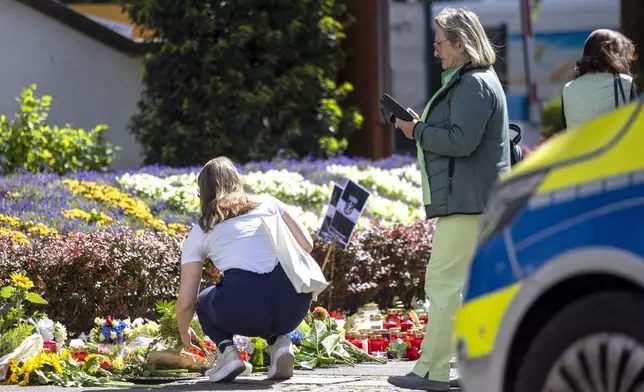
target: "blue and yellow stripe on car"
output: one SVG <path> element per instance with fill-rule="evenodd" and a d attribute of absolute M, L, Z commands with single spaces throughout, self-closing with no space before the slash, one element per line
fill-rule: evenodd
<path fill-rule="evenodd" d="M 520 164 L 503 180 L 502 184 L 541 170 L 549 170 L 535 191 L 533 200 L 546 200 L 546 208 L 552 208 L 551 219 L 567 219 L 561 214 L 579 214 L 581 210 L 606 202 L 610 198 L 629 197 L 628 192 L 640 192 L 636 172 L 644 171 L 644 155 L 640 150 L 644 143 L 644 117 L 640 103 L 630 105 L 600 118 L 578 129 L 565 132 L 540 148 L 528 159 Z M 523 284 L 524 275 L 512 273 L 504 239 L 497 235 L 479 248 L 470 272 L 470 285 L 475 285 L 475 293 L 466 296 L 464 303 L 457 315 L 453 338 L 465 346 L 468 359 L 487 356 L 493 351 L 504 316 Z M 603 181 L 602 194 L 593 199 L 565 200 L 579 205 L 571 209 L 557 201 L 557 196 L 565 193 L 580 194 L 575 188 Z M 540 211 L 523 210 L 515 222 L 522 220 L 521 231 L 539 230 L 539 226 L 546 223 Z M 546 254 L 529 257 L 526 252 L 513 255 L 522 269 L 534 271 L 549 259 Z M 625 189 L 621 193 L 611 192 L 610 185 L 606 185 L 606 178 L 618 178 L 626 176 L 631 190 Z M 560 251 L 565 248 L 564 242 L 570 242 L 569 246 L 575 245 L 567 238 L 554 238 L 560 246 L 553 247 Z M 522 235 L 531 233 L 516 233 L 515 241 L 520 244 Z"/>
<path fill-rule="evenodd" d="M 477 298 L 464 304 L 460 310 L 456 319 L 455 328 L 455 337 L 465 338 L 467 346 L 467 358 L 480 357 L 488 354 L 493 350 L 496 337 L 505 313 L 511 304 L 514 297 L 521 287 L 521 283 L 516 283 L 482 297 Z"/>

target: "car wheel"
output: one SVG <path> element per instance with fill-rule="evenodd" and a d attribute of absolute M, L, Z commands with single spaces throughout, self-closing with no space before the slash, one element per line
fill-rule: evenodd
<path fill-rule="evenodd" d="M 600 392 L 619 391 L 637 392 L 644 391 L 644 297 L 624 292 L 605 292 L 584 297 L 567 306 L 555 315 L 538 334 L 531 344 L 518 371 L 513 392 L 539 392 L 590 391 Z"/>

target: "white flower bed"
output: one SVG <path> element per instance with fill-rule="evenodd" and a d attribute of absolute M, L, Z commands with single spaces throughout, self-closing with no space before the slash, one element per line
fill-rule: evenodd
<path fill-rule="evenodd" d="M 326 165 L 326 172 L 332 176 L 349 178 L 370 190 L 372 194 L 368 201 L 364 216 L 387 225 L 398 223 L 409 223 L 415 220 L 424 218 L 420 185 L 420 171 L 413 165 L 388 170 L 372 167 L 362 169 L 354 165 L 331 165 Z M 317 184 L 309 180 L 300 172 L 282 170 L 252 171 L 243 176 L 244 185 L 254 194 L 269 194 L 281 200 L 291 207 L 293 214 L 298 216 L 305 226 L 313 232 L 319 228 L 331 191 L 331 183 Z M 137 196 L 163 202 L 173 209 L 183 213 L 198 214 L 199 204 L 197 181 L 197 172 L 190 173 L 165 177 L 158 177 L 148 174 L 126 174 L 117 179 L 123 189 L 134 192 Z M 359 228 L 369 227 L 369 219 L 362 218 L 359 223 Z"/>

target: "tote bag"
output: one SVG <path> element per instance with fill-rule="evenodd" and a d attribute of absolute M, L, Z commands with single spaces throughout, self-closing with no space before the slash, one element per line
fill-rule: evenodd
<path fill-rule="evenodd" d="M 320 267 L 316 261 L 306 252 L 302 248 L 297 242 L 295 238 L 280 214 L 278 213 L 267 217 L 262 217 L 262 223 L 270 238 L 273 248 L 282 267 L 297 293 L 312 293 L 313 299 L 317 299 L 318 295 L 329 286 Z"/>

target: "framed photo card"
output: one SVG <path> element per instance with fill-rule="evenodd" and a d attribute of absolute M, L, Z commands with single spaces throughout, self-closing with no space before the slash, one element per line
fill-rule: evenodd
<path fill-rule="evenodd" d="M 321 227 L 318 232 L 318 236 L 326 242 L 333 242 L 334 233 L 331 232 L 330 228 L 333 217 L 336 211 L 336 207 L 343 191 L 343 187 L 337 184 L 333 184 L 333 187 L 331 195 L 323 221 Z"/>
<path fill-rule="evenodd" d="M 333 233 L 336 243 L 346 249 L 349 243 L 358 220 L 362 214 L 370 194 L 370 192 L 363 187 L 352 181 L 348 180 L 335 207 L 335 212 L 331 221 L 330 230 Z"/>

